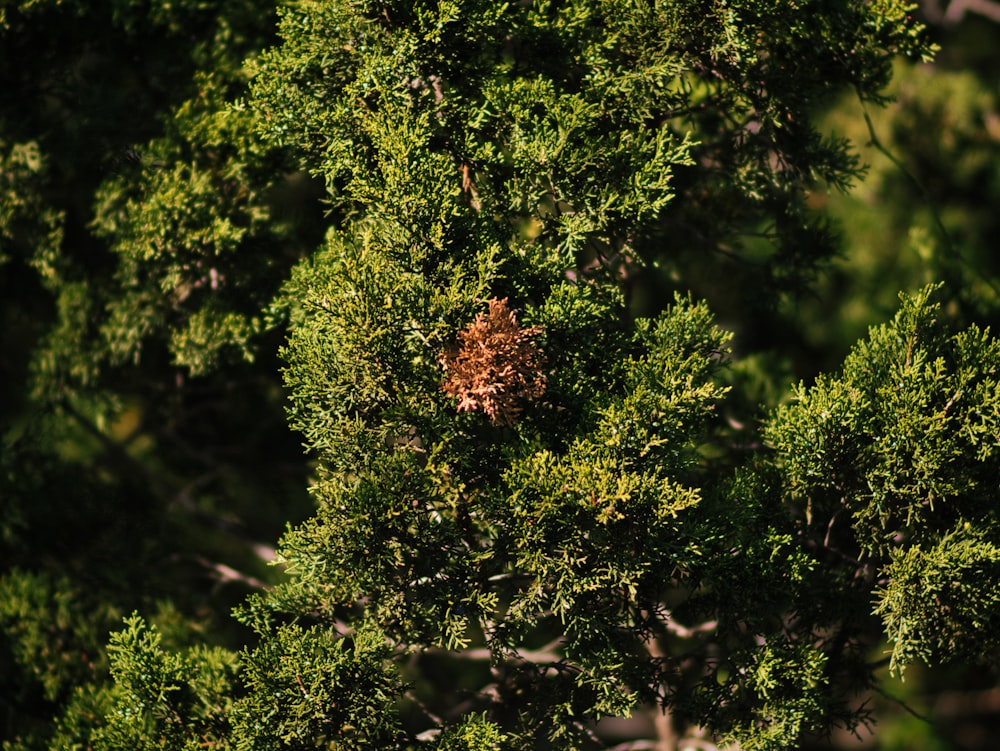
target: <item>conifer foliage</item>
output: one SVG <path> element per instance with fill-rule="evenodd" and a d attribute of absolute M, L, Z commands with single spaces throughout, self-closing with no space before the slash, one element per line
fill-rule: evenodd
<path fill-rule="evenodd" d="M 682 736 L 764 750 L 793 748 L 803 737 L 865 722 L 855 697 L 872 685 L 873 609 L 883 624 L 896 670 L 913 661 L 995 657 L 1000 538 L 992 506 L 1000 443 L 1000 345 L 984 329 L 948 330 L 931 287 L 903 299 L 900 315 L 857 345 L 839 373 L 800 387 L 767 421 L 764 446 L 740 450 L 721 415 L 730 398 L 731 337 L 704 302 L 682 290 L 646 317 L 631 297 L 650 274 L 684 289 L 737 258 L 760 299 L 800 287 L 836 249 L 806 200 L 818 181 L 844 186 L 859 174 L 848 144 L 826 137 L 812 125 L 814 110 L 846 87 L 877 103 L 895 55 L 929 55 L 921 31 L 898 0 L 671 1 L 301 0 L 280 6 L 279 42 L 247 60 L 250 82 L 242 97 L 222 104 L 224 86 L 203 77 L 182 134 L 193 153 L 173 154 L 170 139 L 153 142 L 168 165 L 144 168 L 140 186 L 111 176 L 96 193 L 96 229 L 116 254 L 120 293 L 104 306 L 103 362 L 122 367 L 155 334 L 189 376 L 227 372 L 227 352 L 252 361 L 267 331 L 288 328 L 283 356 L 289 420 L 314 462 L 312 516 L 287 528 L 278 548 L 280 582 L 247 598 L 235 615 L 253 636 L 241 651 L 200 644 L 165 646 L 160 627 L 133 613 L 107 648 L 111 682 L 98 691 L 70 693 L 48 745 L 102 749 L 585 749 L 612 746 L 607 718 L 648 717 L 632 734 L 672 749 Z M 284 173 L 297 168 L 325 185 L 326 227 L 319 246 L 300 253 L 303 234 L 276 220 L 271 201 Z M 5 157 L 27 181 L 31 155 L 23 148 Z"/>

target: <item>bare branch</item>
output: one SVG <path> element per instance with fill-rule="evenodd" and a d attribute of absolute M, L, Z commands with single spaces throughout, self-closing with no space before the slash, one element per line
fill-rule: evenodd
<path fill-rule="evenodd" d="M 938 696 L 933 706 L 933 712 L 935 716 L 957 717 L 962 716 L 995 714 L 1000 708 L 1000 688 L 972 691 L 947 691 Z"/>
<path fill-rule="evenodd" d="M 172 560 L 190 560 L 208 571 L 210 576 L 218 582 L 217 586 L 229 583 L 235 582 L 256 590 L 266 589 L 269 585 L 254 577 L 240 572 L 225 564 L 209 560 L 203 556 L 197 555 L 186 556 L 174 555 Z"/>
<path fill-rule="evenodd" d="M 946 25 L 956 25 L 961 22 L 967 13 L 977 14 L 995 22 L 1000 22 L 1000 3 L 993 0 L 952 0 L 943 15 L 942 21 Z"/>
<path fill-rule="evenodd" d="M 523 661 L 538 664 L 553 664 L 561 662 L 564 658 L 555 651 L 563 639 L 558 639 L 536 650 L 511 650 L 502 656 L 509 662 Z M 425 653 L 448 655 L 456 659 L 475 661 L 493 661 L 496 655 L 491 649 L 485 647 L 458 651 L 454 651 L 434 647 L 425 649 Z"/>
<path fill-rule="evenodd" d="M 626 742 L 612 747 L 607 751 L 654 751 L 659 748 L 659 742 L 652 740 L 638 740 Z"/>
<path fill-rule="evenodd" d="M 428 708 L 426 704 L 416 696 L 413 692 L 408 690 L 404 695 L 408 700 L 412 702 L 439 728 L 445 724 L 444 720 L 438 715 Z"/>
<path fill-rule="evenodd" d="M 691 627 L 684 626 L 671 619 L 664 622 L 664 628 L 670 633 L 681 638 L 686 639 L 690 638 L 698 634 L 714 631 L 718 628 L 718 622 L 714 620 L 701 623 Z"/>

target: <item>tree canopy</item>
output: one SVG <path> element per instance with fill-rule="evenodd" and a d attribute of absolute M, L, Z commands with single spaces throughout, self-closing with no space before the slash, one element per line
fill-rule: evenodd
<path fill-rule="evenodd" d="M 0 696 L 5 749 L 800 749 L 842 731 L 868 733 L 874 717 L 866 701 L 893 677 L 939 666 L 976 666 L 983 685 L 995 685 L 1000 566 L 1000 345 L 987 327 L 998 311 L 993 270 L 982 240 L 992 220 L 942 188 L 954 179 L 972 193 L 995 173 L 995 101 L 968 78 L 912 65 L 934 58 L 933 34 L 899 0 L 0 1 L 0 309 L 6 337 L 1 408 Z M 831 306 L 857 300 L 838 288 L 850 270 L 879 296 L 863 309 L 867 329 L 830 324 Z M 902 195 L 887 231 L 851 185 L 880 186 L 878 195 Z M 924 123 L 959 99 L 958 124 L 926 126 L 960 141 L 931 148 Z M 877 279 L 885 247 L 914 249 L 903 275 Z M 865 142 L 882 157 L 869 171 L 858 150 Z"/>

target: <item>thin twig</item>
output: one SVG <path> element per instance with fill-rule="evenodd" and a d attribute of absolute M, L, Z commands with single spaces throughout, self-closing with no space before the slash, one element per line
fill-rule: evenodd
<path fill-rule="evenodd" d="M 873 690 L 887 700 L 899 706 L 908 713 L 914 717 L 930 725 L 934 725 L 932 719 L 920 713 L 911 707 L 903 700 L 890 694 L 882 688 L 876 685 Z"/>
<path fill-rule="evenodd" d="M 416 696 L 413 692 L 408 690 L 404 695 L 407 699 L 414 703 L 426 716 L 432 722 L 439 727 L 443 726 L 445 723 L 444 719 L 429 709 L 425 703 Z"/>

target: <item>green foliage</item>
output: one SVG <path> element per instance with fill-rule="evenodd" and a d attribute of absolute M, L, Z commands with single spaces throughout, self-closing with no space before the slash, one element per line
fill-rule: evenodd
<path fill-rule="evenodd" d="M 274 608 L 335 623 L 362 613 L 377 620 L 390 640 L 421 651 L 442 649 L 458 658 L 485 645 L 507 675 L 471 701 L 499 720 L 515 747 L 584 743 L 593 720 L 630 711 L 641 702 L 694 707 L 673 691 L 669 600 L 692 616 L 754 623 L 768 635 L 766 650 L 732 631 L 732 660 L 760 661 L 757 678 L 808 664 L 804 681 L 782 691 L 740 670 L 709 712 L 718 729 L 776 748 L 828 720 L 821 652 L 802 651 L 827 614 L 782 638 L 778 602 L 741 598 L 736 606 L 722 597 L 735 566 L 767 571 L 790 566 L 801 583 L 811 571 L 774 513 L 766 483 L 755 491 L 741 521 L 767 535 L 732 566 L 704 563 L 739 527 L 698 510 L 707 495 L 720 504 L 725 491 L 702 471 L 698 448 L 725 390 L 712 381 L 726 340 L 704 306 L 681 301 L 657 320 L 632 322 L 615 291 L 621 277 L 641 279 L 640 261 L 651 258 L 675 275 L 686 266 L 684 251 L 662 252 L 663 229 L 681 230 L 679 247 L 705 247 L 685 227 L 731 242 L 769 220 L 761 245 L 732 247 L 754 259 L 759 279 L 779 286 L 810 271 L 831 249 L 805 207 L 805 189 L 818 175 L 837 183 L 855 174 L 845 144 L 824 140 L 810 125 L 810 110 L 847 82 L 873 100 L 890 72 L 887 50 L 917 52 L 922 49 L 899 4 L 855 5 L 788 23 L 788 8 L 752 3 L 706 15 L 697 3 L 645 8 L 616 3 L 399 5 L 308 2 L 282 11 L 283 44 L 257 59 L 249 101 L 264 139 L 295 151 L 308 169 L 324 179 L 341 229 L 330 231 L 324 250 L 297 268 L 285 292 L 293 329 L 286 353 L 292 422 L 319 460 L 316 517 L 285 534 L 280 553 L 293 578 L 271 595 Z M 490 298 L 509 297 L 524 325 L 540 325 L 548 391 L 510 427 L 489 426 L 482 415 L 457 413 L 442 391 L 441 354 Z M 741 722 L 741 711 L 773 712 L 766 698 L 780 693 L 788 712 L 769 733 Z M 436 696 L 422 723 L 452 720 L 448 703 Z M 561 635 L 547 658 L 523 657 L 552 633 Z M 711 675 L 709 647 L 688 646 Z M 805 585 L 786 596 L 806 598 Z"/>
<path fill-rule="evenodd" d="M 793 646 L 769 647 L 751 658 L 744 667 L 750 674 L 747 686 L 755 706 L 751 714 L 752 719 L 738 722 L 731 732 L 731 738 L 750 751 L 758 749 L 787 748 L 793 746 L 805 730 L 821 726 L 825 712 L 820 689 L 827 680 L 825 654 L 807 645 L 802 644 Z"/>
<path fill-rule="evenodd" d="M 821 310 L 838 309 L 843 323 L 837 328 L 807 323 L 806 337 L 817 350 L 843 352 L 871 326 L 893 315 L 898 288 L 914 289 L 939 280 L 945 283 L 946 297 L 960 307 L 967 320 L 989 321 L 996 326 L 998 296 L 993 241 L 997 231 L 995 210 L 1000 181 L 997 171 L 1000 131 L 996 126 L 1000 104 L 991 86 L 971 69 L 954 69 L 949 62 L 931 67 L 897 62 L 887 94 L 893 98 L 884 108 L 867 110 L 872 130 L 866 124 L 855 96 L 847 95 L 824 119 L 830 127 L 859 145 L 860 155 L 868 165 L 866 178 L 847 193 L 816 197 L 839 223 L 845 239 L 843 256 L 819 283 L 817 300 L 802 300 L 801 316 L 807 322 Z M 951 55 L 972 53 L 972 45 L 952 49 Z M 899 281 L 891 287 L 883 282 L 889 277 Z"/>
<path fill-rule="evenodd" d="M 100 675 L 103 660 L 102 647 L 107 633 L 99 627 L 115 622 L 117 614 L 108 603 L 93 599 L 88 602 L 82 593 L 74 591 L 68 579 L 56 580 L 49 576 L 14 569 L 0 579 L 0 626 L 21 674 L 30 676 L 40 685 L 45 701 L 53 702 L 66 696 L 74 686 L 92 681 Z M 93 613 L 95 607 L 103 612 Z M 27 684 L 21 690 L 29 691 Z"/>
<path fill-rule="evenodd" d="M 893 552 L 893 560 L 886 570 L 888 582 L 878 594 L 880 599 L 876 612 L 883 616 L 887 635 L 892 645 L 892 667 L 897 670 L 918 659 L 928 664 L 943 661 L 970 661 L 988 664 L 995 658 L 997 642 L 994 637 L 1000 589 L 997 576 L 1000 555 L 994 529 L 973 527 L 970 522 L 966 522 L 944 534 L 937 544 L 917 545 Z"/>
<path fill-rule="evenodd" d="M 764 751 L 796 747 L 808 736 L 868 721 L 855 696 L 875 684 L 870 649 L 887 634 L 893 662 L 994 659 L 999 545 L 992 495 L 997 469 L 1000 344 L 976 324 L 956 330 L 928 286 L 854 347 L 839 372 L 793 388 L 784 405 L 772 371 L 788 369 L 782 354 L 744 352 L 755 312 L 771 311 L 826 267 L 837 246 L 814 197 L 820 184 L 844 188 L 862 172 L 849 144 L 819 128 L 817 113 L 849 88 L 864 104 L 882 103 L 895 56 L 928 57 L 923 31 L 898 0 L 735 2 L 305 0 L 280 5 L 277 44 L 266 11 L 242 0 L 107 5 L 38 0 L 0 5 L 5 61 L 35 45 L 29 70 L 0 72 L 0 83 L 25 97 L 24 115 L 0 103 L 0 261 L 15 281 L 4 282 L 3 322 L 33 321 L 13 342 L 16 400 L 4 408 L 1 507 L 0 660 L 27 688 L 2 684 L 10 748 L 481 749 L 597 748 L 606 742 L 602 720 L 650 715 L 665 748 L 687 733 Z M 304 461 L 284 479 L 276 341 L 282 338 L 287 416 L 310 456 L 312 515 L 305 519 L 276 502 L 304 484 Z M 96 645 L 119 612 L 158 610 L 152 626 L 135 614 L 112 636 L 105 664 Z M 107 50 L 119 48 L 143 60 L 133 79 Z M 237 603 L 254 588 L 228 631 L 210 617 Z M 66 46 L 77 29 L 96 32 L 95 45 Z M 972 97 L 963 120 L 993 107 L 987 97 Z M 257 543 L 288 523 L 276 553 Z M 502 303 L 509 312 L 491 329 L 483 323 Z M 503 420 L 484 407 L 505 399 Z M 980 156 L 969 173 L 989 173 Z"/>
<path fill-rule="evenodd" d="M 877 613 L 883 617 L 892 646 L 892 665 L 898 669 L 914 659 L 990 659 L 993 648 L 990 625 L 996 599 L 994 569 L 996 563 L 994 493 L 1000 430 L 1000 383 L 997 378 L 1000 343 L 975 326 L 951 335 L 939 323 L 940 307 L 932 301 L 932 287 L 904 301 L 892 324 L 872 329 L 867 340 L 859 343 L 847 358 L 840 377 L 820 377 L 812 388 L 798 387 L 794 402 L 780 409 L 768 429 L 769 441 L 779 453 L 789 499 L 805 509 L 807 526 L 829 527 L 849 521 L 852 533 L 845 552 L 860 559 L 858 565 L 872 576 L 878 571 L 885 584 L 875 592 Z"/>
<path fill-rule="evenodd" d="M 245 84 L 244 60 L 272 37 L 268 7 L 253 2 L 93 3 L 44 1 L 0 3 L 0 321 L 3 355 L 0 359 L 0 562 L 4 611 L 0 648 L 0 736 L 26 750 L 64 744 L 84 747 L 108 705 L 102 644 L 124 611 L 160 611 L 160 600 L 172 600 L 191 629 L 227 612 L 257 577 L 267 577 L 265 545 L 303 503 L 305 467 L 281 465 L 299 453 L 283 431 L 280 388 L 270 345 L 259 363 L 266 308 L 292 262 L 315 241 L 315 187 L 250 137 L 247 116 L 229 107 L 234 91 Z M 215 629 L 209 641 L 229 640 L 234 628 Z"/>
<path fill-rule="evenodd" d="M 237 657 L 222 649 L 197 646 L 183 652 L 168 652 L 162 649 L 160 633 L 135 614 L 125 619 L 125 629 L 112 635 L 108 649 L 112 675 L 117 684 L 110 711 L 105 715 L 106 723 L 94 733 L 93 742 L 96 749 L 195 749 L 209 745 L 231 749 L 229 724 L 227 718 Z"/>
<path fill-rule="evenodd" d="M 18 143 L 10 145 L 0 141 L 0 152 L 3 156 L 0 168 L 0 250 L 0 264 L 10 262 L 15 252 L 26 256 L 33 245 L 43 249 L 39 256 L 52 252 L 52 247 L 58 245 L 60 238 L 58 230 L 60 218 L 55 211 L 46 205 L 40 193 L 47 165 L 36 142 Z M 15 242 L 22 243 L 22 248 L 12 247 Z"/>
<path fill-rule="evenodd" d="M 238 749 L 309 749 L 327 746 L 348 749 L 363 749 L 388 746 L 398 727 L 391 707 L 403 691 L 398 676 L 388 661 L 391 651 L 380 629 L 361 623 L 348 638 L 330 629 L 315 627 L 306 629 L 293 625 L 280 626 L 257 647 L 244 653 L 242 679 L 249 691 L 234 710 L 233 744 Z"/>
<path fill-rule="evenodd" d="M 395 223 L 400 247 L 413 247 L 413 262 L 422 264 L 420 247 L 503 241 L 507 223 L 518 226 L 540 246 L 554 248 L 566 268 L 578 258 L 615 267 L 632 264 L 637 254 L 657 260 L 666 275 L 687 267 L 687 252 L 702 253 L 723 236 L 734 254 L 753 260 L 758 283 L 799 278 L 833 250 L 804 207 L 804 189 L 816 175 L 843 182 L 856 173 L 844 143 L 828 141 L 810 127 L 810 109 L 845 84 L 855 85 L 867 97 L 875 97 L 890 73 L 888 51 L 918 53 L 922 48 L 899 3 L 851 4 L 835 13 L 820 2 L 825 28 L 814 24 L 819 8 L 752 3 L 706 11 L 699 3 L 671 3 L 649 8 L 631 3 L 570 3 L 564 7 L 478 2 L 428 8 L 377 4 L 303 3 L 282 13 L 283 45 L 261 57 L 252 86 L 265 137 L 296 148 L 310 169 L 321 175 L 343 209 L 362 207 L 368 217 Z M 772 220 L 755 248 L 743 247 L 736 236 Z M 662 254 L 663 229 L 674 233 L 671 254 Z M 696 168 L 696 164 L 718 164 L 719 170 Z M 782 169 L 771 169 L 776 153 Z"/>
<path fill-rule="evenodd" d="M 491 751 L 495 751 L 501 747 L 502 738 L 495 725 L 487 720 L 481 715 L 473 715 L 458 726 L 448 730 L 442 734 L 441 740 L 437 747 L 441 751 L 477 751 L 481 749 Z"/>
<path fill-rule="evenodd" d="M 938 323 L 939 306 L 931 302 L 932 287 L 911 298 L 903 298 L 903 306 L 892 324 L 873 328 L 867 341 L 860 342 L 845 361 L 841 377 L 820 377 L 812 388 L 798 387 L 794 403 L 781 409 L 769 429 L 769 441 L 783 455 L 789 493 L 809 506 L 809 512 L 827 519 L 843 510 L 849 513 L 862 553 L 882 559 L 900 542 L 920 545 L 961 519 L 981 518 L 991 512 L 991 481 L 997 469 L 998 385 L 996 378 L 1000 344 L 975 326 L 951 336 Z"/>

